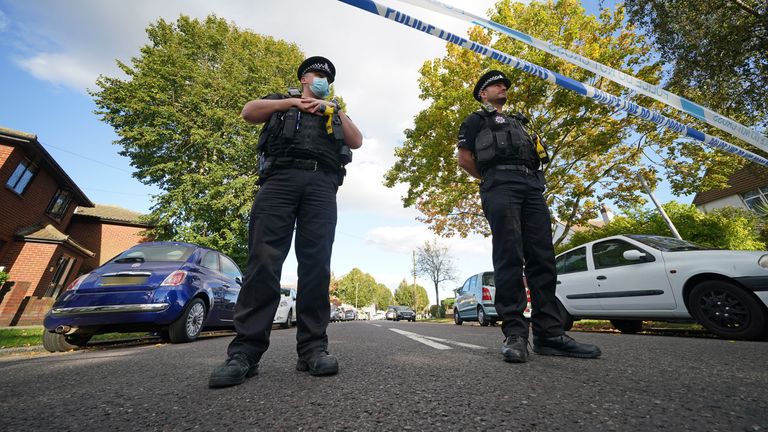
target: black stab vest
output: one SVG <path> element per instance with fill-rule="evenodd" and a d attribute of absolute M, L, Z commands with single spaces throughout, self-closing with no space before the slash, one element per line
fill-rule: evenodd
<path fill-rule="evenodd" d="M 337 137 L 334 133 L 328 134 L 326 126 L 329 117 L 302 112 L 294 107 L 286 111 L 273 113 L 269 121 L 262 130 L 259 138 L 258 151 L 269 158 L 316 160 L 324 168 L 339 171 L 343 171 L 343 166 L 340 156 L 340 150 L 343 143 L 343 136 Z"/>
<path fill-rule="evenodd" d="M 540 165 L 535 145 L 531 137 L 524 128 L 519 118 L 498 113 L 478 112 L 474 113 L 484 118 L 484 126 L 478 133 L 475 140 L 475 157 L 481 172 L 498 165 L 524 165 L 532 169 L 537 169 Z"/>

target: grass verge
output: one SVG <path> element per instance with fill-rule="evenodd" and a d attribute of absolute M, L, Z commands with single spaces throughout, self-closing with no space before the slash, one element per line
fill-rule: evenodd
<path fill-rule="evenodd" d="M 42 344 L 42 336 L 45 329 L 41 326 L 33 327 L 11 328 L 0 328 L 0 349 L 5 348 L 13 348 L 35 346 Z M 93 342 L 132 339 L 139 339 L 147 336 L 148 332 L 137 332 L 135 333 L 111 333 L 96 335 L 90 340 Z"/>

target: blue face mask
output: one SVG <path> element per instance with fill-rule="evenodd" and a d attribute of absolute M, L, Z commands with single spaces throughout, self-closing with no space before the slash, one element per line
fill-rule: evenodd
<path fill-rule="evenodd" d="M 325 98 L 330 94 L 328 80 L 325 78 L 321 78 L 315 77 L 311 85 L 310 84 L 310 89 L 315 96 L 321 99 Z"/>

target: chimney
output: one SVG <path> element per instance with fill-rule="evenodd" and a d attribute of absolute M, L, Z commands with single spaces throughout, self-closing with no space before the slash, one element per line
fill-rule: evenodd
<path fill-rule="evenodd" d="M 614 217 L 614 215 L 610 208 L 603 203 L 601 203 L 600 208 L 600 212 L 604 223 L 609 223 Z"/>

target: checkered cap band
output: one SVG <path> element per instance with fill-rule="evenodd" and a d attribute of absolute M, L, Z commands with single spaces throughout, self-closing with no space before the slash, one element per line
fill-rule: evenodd
<path fill-rule="evenodd" d="M 496 75 L 489 78 L 480 86 L 480 90 L 478 91 L 483 91 L 488 85 L 495 81 L 504 80 L 505 78 L 503 75 L 499 74 L 500 75 Z"/>
<path fill-rule="evenodd" d="M 316 63 L 306 67 L 301 73 L 300 75 L 304 75 L 306 73 L 310 71 L 319 71 L 324 72 L 328 75 L 326 76 L 331 76 L 332 74 L 330 67 L 327 63 Z"/>

